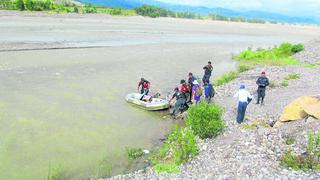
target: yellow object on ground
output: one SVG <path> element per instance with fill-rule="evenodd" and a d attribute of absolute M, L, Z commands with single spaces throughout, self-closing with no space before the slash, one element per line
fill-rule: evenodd
<path fill-rule="evenodd" d="M 305 108 L 320 102 L 319 101 L 317 98 L 310 96 L 303 96 L 298 98 L 285 107 L 284 111 L 280 118 L 280 121 L 283 122 L 289 121 L 300 120 L 304 118 L 308 115 L 305 111 Z M 313 108 L 308 109 L 312 112 L 314 112 Z"/>
<path fill-rule="evenodd" d="M 304 108 L 304 110 L 307 114 L 316 118 L 316 119 L 320 120 L 320 101 L 317 102 L 317 103 L 309 105 Z"/>

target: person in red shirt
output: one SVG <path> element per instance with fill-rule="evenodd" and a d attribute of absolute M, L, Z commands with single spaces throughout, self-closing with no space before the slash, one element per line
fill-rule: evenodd
<path fill-rule="evenodd" d="M 139 92 L 139 89 L 141 94 L 148 95 L 150 87 L 150 82 L 143 78 L 142 77 L 138 85 L 138 90 Z M 140 90 L 140 86 L 141 86 L 141 90 Z"/>

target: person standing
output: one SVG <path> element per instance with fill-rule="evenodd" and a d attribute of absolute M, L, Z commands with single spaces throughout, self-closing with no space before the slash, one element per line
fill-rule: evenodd
<path fill-rule="evenodd" d="M 192 94 L 193 84 L 193 83 L 196 79 L 196 77 L 192 74 L 194 73 L 189 72 L 188 77 L 189 90 L 189 94 Z M 192 100 L 192 96 L 189 96 L 188 102 L 191 102 Z"/>
<path fill-rule="evenodd" d="M 205 96 L 206 102 L 209 104 L 211 102 L 211 98 L 213 98 L 215 94 L 215 91 L 212 85 L 209 81 L 206 81 L 204 86 Z"/>
<path fill-rule="evenodd" d="M 253 97 L 245 88 L 245 85 L 241 83 L 239 91 L 233 96 L 236 98 L 238 98 L 238 102 L 237 119 L 237 123 L 241 124 L 243 122 L 245 115 L 246 110 L 248 105 L 251 101 Z"/>
<path fill-rule="evenodd" d="M 265 94 L 266 90 L 266 88 L 269 84 L 269 80 L 266 76 L 265 72 L 262 72 L 260 77 L 257 79 L 256 83 L 258 86 L 257 92 L 258 96 L 256 104 L 260 104 L 260 98 L 261 100 L 261 105 L 263 105 L 264 101 Z"/>
<path fill-rule="evenodd" d="M 198 82 L 197 81 L 196 79 L 193 83 L 192 94 L 192 96 L 196 104 L 198 104 L 200 102 L 202 94 L 202 90 Z"/>
<path fill-rule="evenodd" d="M 138 84 L 138 92 L 140 89 L 140 94 L 148 95 L 150 87 L 150 82 L 143 78 L 141 78 L 140 82 Z M 140 88 L 141 86 L 141 90 Z"/>
<path fill-rule="evenodd" d="M 210 79 L 212 72 L 213 68 L 211 64 L 211 60 L 210 62 L 209 60 L 207 65 L 203 67 L 204 71 L 204 75 L 202 79 L 203 83 L 203 85 L 206 81 L 210 81 Z"/>

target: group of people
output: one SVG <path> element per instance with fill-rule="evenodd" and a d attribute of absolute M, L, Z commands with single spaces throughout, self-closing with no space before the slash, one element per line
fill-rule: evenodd
<path fill-rule="evenodd" d="M 181 112 L 187 109 L 188 109 L 189 105 L 187 104 L 194 104 L 192 103 L 198 104 L 201 100 L 202 97 L 204 97 L 206 102 L 210 103 L 215 91 L 211 83 L 210 82 L 210 77 L 212 72 L 212 68 L 210 60 L 207 66 L 203 67 L 206 69 L 209 64 L 210 70 L 210 74 L 205 69 L 205 73 L 203 77 L 203 86 L 200 85 L 196 77 L 190 72 L 188 75 L 188 80 L 186 81 L 183 79 L 180 81 L 181 87 L 177 87 L 174 89 L 174 93 L 170 100 L 170 104 L 171 103 L 173 99 L 177 99 L 174 105 L 172 114 L 175 114 L 180 111 Z"/>
<path fill-rule="evenodd" d="M 187 82 L 184 78 L 180 82 L 181 87 L 175 87 L 174 92 L 169 102 L 171 103 L 174 98 L 176 101 L 174 105 L 172 114 L 176 115 L 175 114 L 179 112 L 182 112 L 188 109 L 189 105 L 194 103 L 197 104 L 200 102 L 202 97 L 204 97 L 206 102 L 210 103 L 215 94 L 215 90 L 213 86 L 210 82 L 211 77 L 213 68 L 211 61 L 209 61 L 207 65 L 203 67 L 204 73 L 202 80 L 203 86 L 200 85 L 198 79 L 192 74 L 194 73 L 189 72 Z M 244 84 L 241 83 L 239 91 L 233 96 L 238 99 L 237 121 L 239 124 L 243 122 L 248 104 L 253 100 L 253 96 L 247 91 Z M 266 72 L 262 72 L 256 82 L 257 86 L 258 86 L 257 91 L 257 100 L 256 104 L 260 104 L 263 105 L 265 96 L 266 88 L 269 84 L 269 80 L 266 76 Z M 143 78 L 142 78 L 138 85 L 138 89 L 143 96 L 148 95 L 150 87 L 150 82 Z"/>

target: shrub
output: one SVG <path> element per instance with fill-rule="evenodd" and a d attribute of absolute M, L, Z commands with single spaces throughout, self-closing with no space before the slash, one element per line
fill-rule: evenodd
<path fill-rule="evenodd" d="M 21 11 L 25 10 L 25 5 L 23 0 L 16 0 L 16 8 Z"/>
<path fill-rule="evenodd" d="M 136 159 L 143 156 L 144 154 L 143 150 L 140 148 L 132 148 L 126 147 L 126 150 L 128 159 Z"/>
<path fill-rule="evenodd" d="M 150 159 L 155 168 L 156 172 L 164 172 L 162 171 L 171 172 L 176 172 L 178 164 L 179 165 L 187 161 L 198 154 L 198 149 L 197 144 L 196 137 L 193 131 L 189 128 L 182 128 L 176 127 L 174 131 L 170 134 L 165 142 L 156 154 L 152 155 Z"/>
<path fill-rule="evenodd" d="M 231 71 L 223 75 L 217 79 L 215 80 L 213 84 L 216 86 L 220 86 L 229 82 L 237 78 L 239 73 L 236 71 Z"/>
<path fill-rule="evenodd" d="M 222 119 L 222 115 L 223 111 L 221 107 L 217 105 L 213 104 L 208 104 L 203 102 L 198 105 L 190 107 L 188 110 L 187 124 L 194 132 L 198 136 L 203 139 L 205 138 L 209 138 L 217 136 L 224 128 L 225 125 Z"/>
<path fill-rule="evenodd" d="M 300 43 L 301 44 L 296 44 L 292 46 L 291 51 L 293 53 L 297 53 L 304 50 L 304 45 Z"/>
<path fill-rule="evenodd" d="M 309 133 L 309 136 L 307 145 L 307 149 L 306 153 L 299 155 L 292 153 L 292 151 L 288 151 L 282 156 L 281 161 L 281 165 L 286 166 L 284 167 L 289 167 L 295 170 L 301 170 L 305 171 L 314 170 L 320 170 L 320 160 L 319 162 L 320 156 L 320 133 L 315 134 L 313 133 Z"/>

